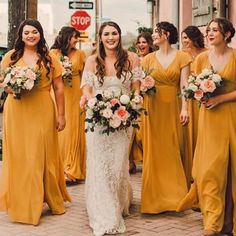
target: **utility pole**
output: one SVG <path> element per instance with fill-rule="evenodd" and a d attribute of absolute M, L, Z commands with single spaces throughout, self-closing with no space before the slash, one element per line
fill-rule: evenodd
<path fill-rule="evenodd" d="M 17 35 L 18 28 L 21 22 L 27 18 L 32 18 L 36 19 L 37 17 L 37 0 L 8 0 L 8 13 L 9 19 L 8 26 L 9 24 L 8 31 L 8 50 L 12 49 L 14 47 L 14 43 L 16 39 Z"/>

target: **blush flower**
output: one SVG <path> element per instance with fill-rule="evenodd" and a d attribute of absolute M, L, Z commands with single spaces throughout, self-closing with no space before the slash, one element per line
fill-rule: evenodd
<path fill-rule="evenodd" d="M 194 94 L 194 98 L 198 101 L 199 101 L 203 98 L 204 94 L 202 90 L 198 89 L 200 90 L 196 90 Z"/>
<path fill-rule="evenodd" d="M 200 87 L 203 91 L 204 92 L 208 92 L 212 93 L 216 88 L 216 86 L 214 82 L 214 81 L 207 79 L 205 79 L 201 81 Z"/>
<path fill-rule="evenodd" d="M 115 115 L 122 121 L 126 121 L 130 115 L 127 111 L 125 107 L 123 106 L 119 107 L 115 112 Z"/>

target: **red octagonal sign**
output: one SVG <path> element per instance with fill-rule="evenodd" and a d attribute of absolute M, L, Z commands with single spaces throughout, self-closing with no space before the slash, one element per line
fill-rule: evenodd
<path fill-rule="evenodd" d="M 71 25 L 78 30 L 82 30 L 81 31 L 85 30 L 90 26 L 91 22 L 91 18 L 89 14 L 85 11 L 77 11 L 73 13 L 71 17 Z"/>

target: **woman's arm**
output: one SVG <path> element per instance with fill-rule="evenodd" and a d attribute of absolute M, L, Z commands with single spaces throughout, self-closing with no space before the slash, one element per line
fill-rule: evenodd
<path fill-rule="evenodd" d="M 134 53 L 129 52 L 129 58 L 131 65 L 131 66 L 133 73 L 138 73 L 137 74 L 137 75 L 134 75 L 134 79 L 132 83 L 132 90 L 135 91 L 135 94 L 140 94 L 140 88 L 141 82 L 140 82 L 142 78 L 141 77 L 139 78 L 137 77 L 138 74 L 142 74 L 137 71 L 135 72 L 135 70 L 141 70 L 140 60 L 136 54 Z"/>
<path fill-rule="evenodd" d="M 64 93 L 64 87 L 63 82 L 61 76 L 58 77 L 53 79 L 53 88 L 55 95 L 56 104 L 58 113 L 57 116 L 57 123 L 56 127 L 58 131 L 62 131 L 65 127 L 66 123 L 65 118 L 65 110 Z"/>
<path fill-rule="evenodd" d="M 212 97 L 208 100 L 205 102 L 203 102 L 203 103 L 207 109 L 210 109 L 215 107 L 223 103 L 230 102 L 236 102 L 236 90 L 225 94 L 217 95 L 219 96 Z"/>
<path fill-rule="evenodd" d="M 182 103 L 180 115 L 180 122 L 182 125 L 186 125 L 189 121 L 188 110 L 188 102 L 182 95 Z M 187 82 L 190 72 L 190 65 L 187 65 L 181 69 L 181 73 L 180 84 L 181 93 L 183 93 L 183 87 L 185 87 L 187 86 Z"/>

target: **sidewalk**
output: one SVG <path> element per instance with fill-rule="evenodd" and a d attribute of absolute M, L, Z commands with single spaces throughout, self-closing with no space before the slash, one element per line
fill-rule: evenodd
<path fill-rule="evenodd" d="M 85 205 L 84 190 L 84 184 L 82 183 L 78 185 L 68 188 L 73 200 L 73 204 L 66 204 L 67 210 L 66 214 L 58 216 L 52 216 L 46 205 L 44 209 L 39 226 L 24 225 L 22 224 L 10 222 L 6 214 L 4 213 L 0 213 L 0 236 L 92 236 L 92 233 L 89 227 L 88 222 Z M 141 172 L 131 176 L 134 193 L 134 197 L 133 204 L 131 208 L 131 215 L 125 219 L 127 229 L 127 233 L 118 235 L 125 236 L 164 236 L 168 235 L 175 236 L 201 236 L 202 225 L 201 214 L 190 210 L 183 213 L 168 213 L 156 215 L 143 215 L 139 213 L 140 209 L 140 198 L 141 176 Z M 2 164 L 0 161 L 0 172 Z"/>

